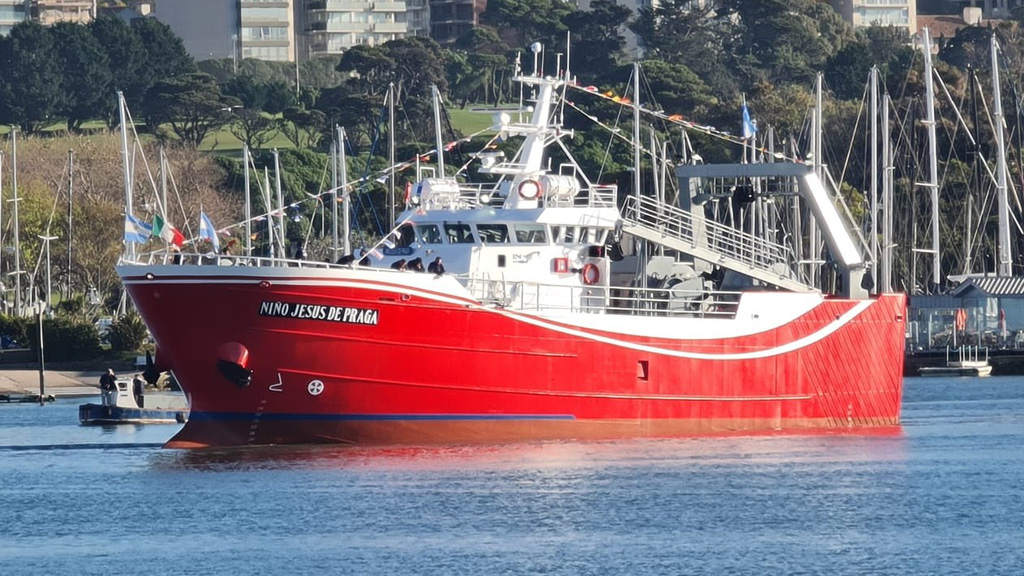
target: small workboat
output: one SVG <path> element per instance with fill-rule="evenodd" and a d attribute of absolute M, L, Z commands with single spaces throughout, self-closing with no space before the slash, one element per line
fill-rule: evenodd
<path fill-rule="evenodd" d="M 79 405 L 79 420 L 82 425 L 141 424 L 185 423 L 190 409 L 186 397 L 179 393 L 160 393 L 144 395 L 143 404 L 150 407 L 140 406 L 132 390 L 131 381 L 124 379 L 117 379 L 117 391 L 110 400 Z"/>

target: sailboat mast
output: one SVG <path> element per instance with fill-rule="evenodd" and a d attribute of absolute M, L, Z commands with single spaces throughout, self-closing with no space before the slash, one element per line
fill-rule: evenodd
<path fill-rule="evenodd" d="M 251 187 L 249 167 L 249 150 L 247 145 L 243 144 L 243 163 L 244 185 L 244 197 L 245 239 L 245 253 L 247 257 L 251 257 L 252 253 L 252 238 L 251 191 Z"/>
<path fill-rule="evenodd" d="M 1009 225 L 1006 158 L 1004 134 L 1004 123 L 999 75 L 998 58 L 998 43 L 994 33 L 991 39 L 991 52 L 993 95 L 994 100 L 993 115 L 996 132 L 997 160 L 998 244 L 998 276 L 1012 276 L 1012 266 Z"/>
<path fill-rule="evenodd" d="M 347 161 L 346 150 L 346 134 L 343 127 L 338 127 L 338 131 L 340 171 L 340 184 L 343 197 L 342 209 L 343 213 L 342 219 L 343 249 L 343 254 L 351 254 L 350 233 L 350 195 L 348 187 Z"/>
<path fill-rule="evenodd" d="M 69 177 L 68 188 L 68 214 L 67 247 L 66 269 L 67 279 L 67 298 L 70 300 L 73 294 L 72 277 L 72 247 L 73 215 L 74 168 L 74 150 L 68 150 L 68 173 Z"/>
<path fill-rule="evenodd" d="M 395 127 L 395 97 L 394 84 L 390 82 L 388 91 L 389 135 L 389 189 L 390 211 L 390 221 L 392 225 L 396 222 L 396 208 L 397 200 L 395 196 L 395 178 L 396 174 L 395 165 L 395 139 L 394 135 Z"/>
<path fill-rule="evenodd" d="M 126 214 L 133 215 L 132 180 L 129 162 L 128 139 L 128 127 L 126 113 L 126 104 L 122 92 L 118 91 L 117 94 L 119 109 L 119 119 L 121 130 L 121 137 L 123 164 L 123 170 Z M 134 260 L 135 252 L 135 242 L 126 242 L 129 259 Z"/>
<path fill-rule="evenodd" d="M 870 184 L 871 202 L 871 271 L 872 287 L 878 287 L 878 180 L 879 176 L 878 147 L 879 132 L 878 125 L 878 66 L 872 66 L 870 73 L 870 132 L 871 142 L 870 146 L 871 154 Z"/>
<path fill-rule="evenodd" d="M 931 197 L 931 232 L 932 242 L 931 251 L 933 256 L 932 281 L 933 292 L 941 285 L 941 256 L 939 240 L 938 170 L 933 71 L 930 36 L 927 28 L 922 29 L 924 47 L 923 51 L 925 72 L 926 119 L 924 123 L 927 129 L 929 152 L 929 178 L 925 186 L 929 188 Z"/>
<path fill-rule="evenodd" d="M 890 136 L 890 99 L 888 93 L 884 93 L 882 100 L 882 177 L 883 233 L 881 256 L 881 272 L 880 293 L 888 293 L 892 292 L 892 259 L 893 237 L 893 180 L 894 172 L 891 141 Z"/>
<path fill-rule="evenodd" d="M 286 258 L 287 254 L 285 248 L 285 232 L 284 209 L 283 195 L 281 183 L 279 153 L 276 148 L 273 153 L 274 157 L 275 175 L 275 181 L 277 204 L 277 222 L 278 226 L 277 239 L 277 243 L 278 249 L 277 253 L 279 258 Z"/>
<path fill-rule="evenodd" d="M 332 136 L 332 142 L 330 148 L 331 176 L 331 191 L 330 198 L 332 209 L 332 255 L 331 262 L 337 262 L 338 258 L 339 245 L 337 200 L 338 198 L 338 149 L 339 145 L 336 136 Z"/>
<path fill-rule="evenodd" d="M 14 261 L 15 287 L 15 314 L 20 317 L 22 315 L 21 286 L 21 263 L 19 205 L 20 199 L 18 190 L 17 173 L 17 144 L 16 129 L 12 127 L 10 134 L 12 145 L 12 202 Z"/>

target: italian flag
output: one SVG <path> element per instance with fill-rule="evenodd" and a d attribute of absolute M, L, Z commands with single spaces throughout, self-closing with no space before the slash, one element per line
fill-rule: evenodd
<path fill-rule="evenodd" d="M 166 243 L 175 245 L 181 247 L 184 241 L 184 235 L 174 227 L 168 223 L 159 215 L 155 215 L 153 223 L 153 236 L 157 236 L 163 239 Z"/>

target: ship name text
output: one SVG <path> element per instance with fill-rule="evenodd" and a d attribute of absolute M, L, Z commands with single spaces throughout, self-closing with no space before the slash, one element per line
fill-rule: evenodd
<path fill-rule="evenodd" d="M 286 318 L 319 320 L 343 323 L 369 325 L 378 325 L 379 311 L 375 309 L 356 308 L 294 303 L 275 301 L 262 301 L 260 307 L 259 315 Z"/>

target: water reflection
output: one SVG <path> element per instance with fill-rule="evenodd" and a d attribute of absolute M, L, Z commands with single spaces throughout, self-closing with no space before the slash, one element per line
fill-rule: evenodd
<path fill-rule="evenodd" d="M 220 471 L 295 469 L 316 470 L 462 470 L 471 471 L 533 469 L 570 469 L 645 466 L 715 465 L 745 463 L 762 465 L 781 464 L 817 464 L 888 461 L 900 461 L 905 458 L 906 438 L 900 427 L 856 434 L 793 434 L 614 440 L 610 441 L 560 441 L 481 445 L 437 446 L 360 446 L 344 445 L 272 446 L 182 451 L 166 450 L 152 455 L 151 466 L 161 470 Z"/>

